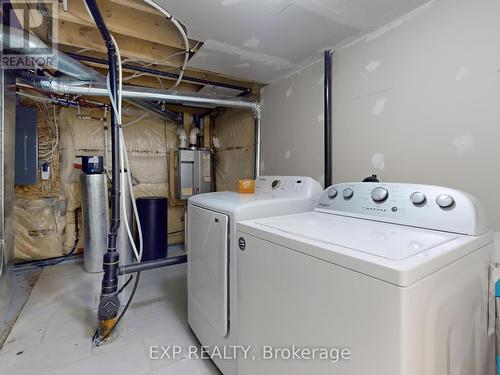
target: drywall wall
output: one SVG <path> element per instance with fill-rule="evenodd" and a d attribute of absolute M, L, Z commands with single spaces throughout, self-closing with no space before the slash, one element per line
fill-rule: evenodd
<path fill-rule="evenodd" d="M 287 79 L 283 79 L 263 88 L 261 93 L 262 111 L 262 141 L 261 174 L 266 175 L 303 175 L 310 176 L 323 182 L 323 89 L 323 65 L 320 63 L 311 65 L 295 73 Z"/>
<path fill-rule="evenodd" d="M 333 175 L 334 182 L 360 180 L 373 172 L 385 181 L 415 182 L 450 186 L 470 192 L 482 201 L 494 229 L 500 230 L 500 125 L 500 23 L 497 16 L 500 12 L 500 2 L 496 0 L 436 0 L 366 36 L 337 47 L 334 58 Z M 263 89 L 263 150 L 264 174 L 306 174 L 318 179 L 323 174 L 322 149 L 322 61 Z"/>

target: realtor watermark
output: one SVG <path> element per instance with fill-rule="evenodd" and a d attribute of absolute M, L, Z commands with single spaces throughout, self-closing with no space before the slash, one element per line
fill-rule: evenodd
<path fill-rule="evenodd" d="M 294 345 L 283 347 L 270 346 L 264 345 L 256 350 L 251 346 L 206 346 L 154 345 L 150 346 L 149 355 L 152 360 L 200 359 L 207 359 L 234 360 L 238 359 L 255 361 L 256 360 L 292 360 L 311 361 L 315 360 L 324 361 L 328 361 L 334 364 L 351 360 L 352 354 L 350 348 L 330 347 L 302 347 Z"/>
<path fill-rule="evenodd" d="M 56 49 L 58 32 L 58 24 L 57 20 L 58 10 L 58 0 L 0 0 L 2 17 L 0 45 L 0 60 L 2 69 L 27 69 L 31 70 L 48 66 L 57 68 L 57 53 Z"/>

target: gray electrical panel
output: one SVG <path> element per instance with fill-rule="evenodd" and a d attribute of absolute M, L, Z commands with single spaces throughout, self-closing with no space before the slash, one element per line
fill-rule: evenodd
<path fill-rule="evenodd" d="M 16 106 L 16 112 L 15 135 L 15 185 L 32 185 L 37 184 L 38 167 L 37 117 L 35 108 Z"/>
<path fill-rule="evenodd" d="M 177 195 L 179 199 L 187 199 L 193 195 L 210 192 L 214 189 L 213 177 L 212 158 L 211 151 L 207 149 L 179 149 L 178 154 L 177 183 Z"/>

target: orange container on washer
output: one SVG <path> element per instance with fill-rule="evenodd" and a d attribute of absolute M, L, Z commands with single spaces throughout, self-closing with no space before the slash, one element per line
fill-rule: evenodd
<path fill-rule="evenodd" d="M 241 194 L 254 194 L 255 192 L 255 180 L 253 179 L 240 179 L 239 182 L 239 187 L 238 192 Z"/>

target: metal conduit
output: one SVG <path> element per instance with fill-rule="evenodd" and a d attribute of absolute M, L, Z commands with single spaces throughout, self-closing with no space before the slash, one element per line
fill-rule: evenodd
<path fill-rule="evenodd" d="M 126 85 L 123 85 L 122 97 L 128 99 L 134 99 L 154 101 L 163 101 L 171 103 L 194 105 L 204 105 L 250 109 L 257 112 L 259 108 L 259 103 L 246 98 L 203 94 L 198 93 L 184 92 L 173 90 L 166 90 Z M 100 96 L 108 96 L 108 90 L 104 82 L 89 83 L 78 81 L 67 81 L 58 79 L 42 77 L 33 77 L 31 84 L 35 87 L 45 91 L 61 94 Z"/>

